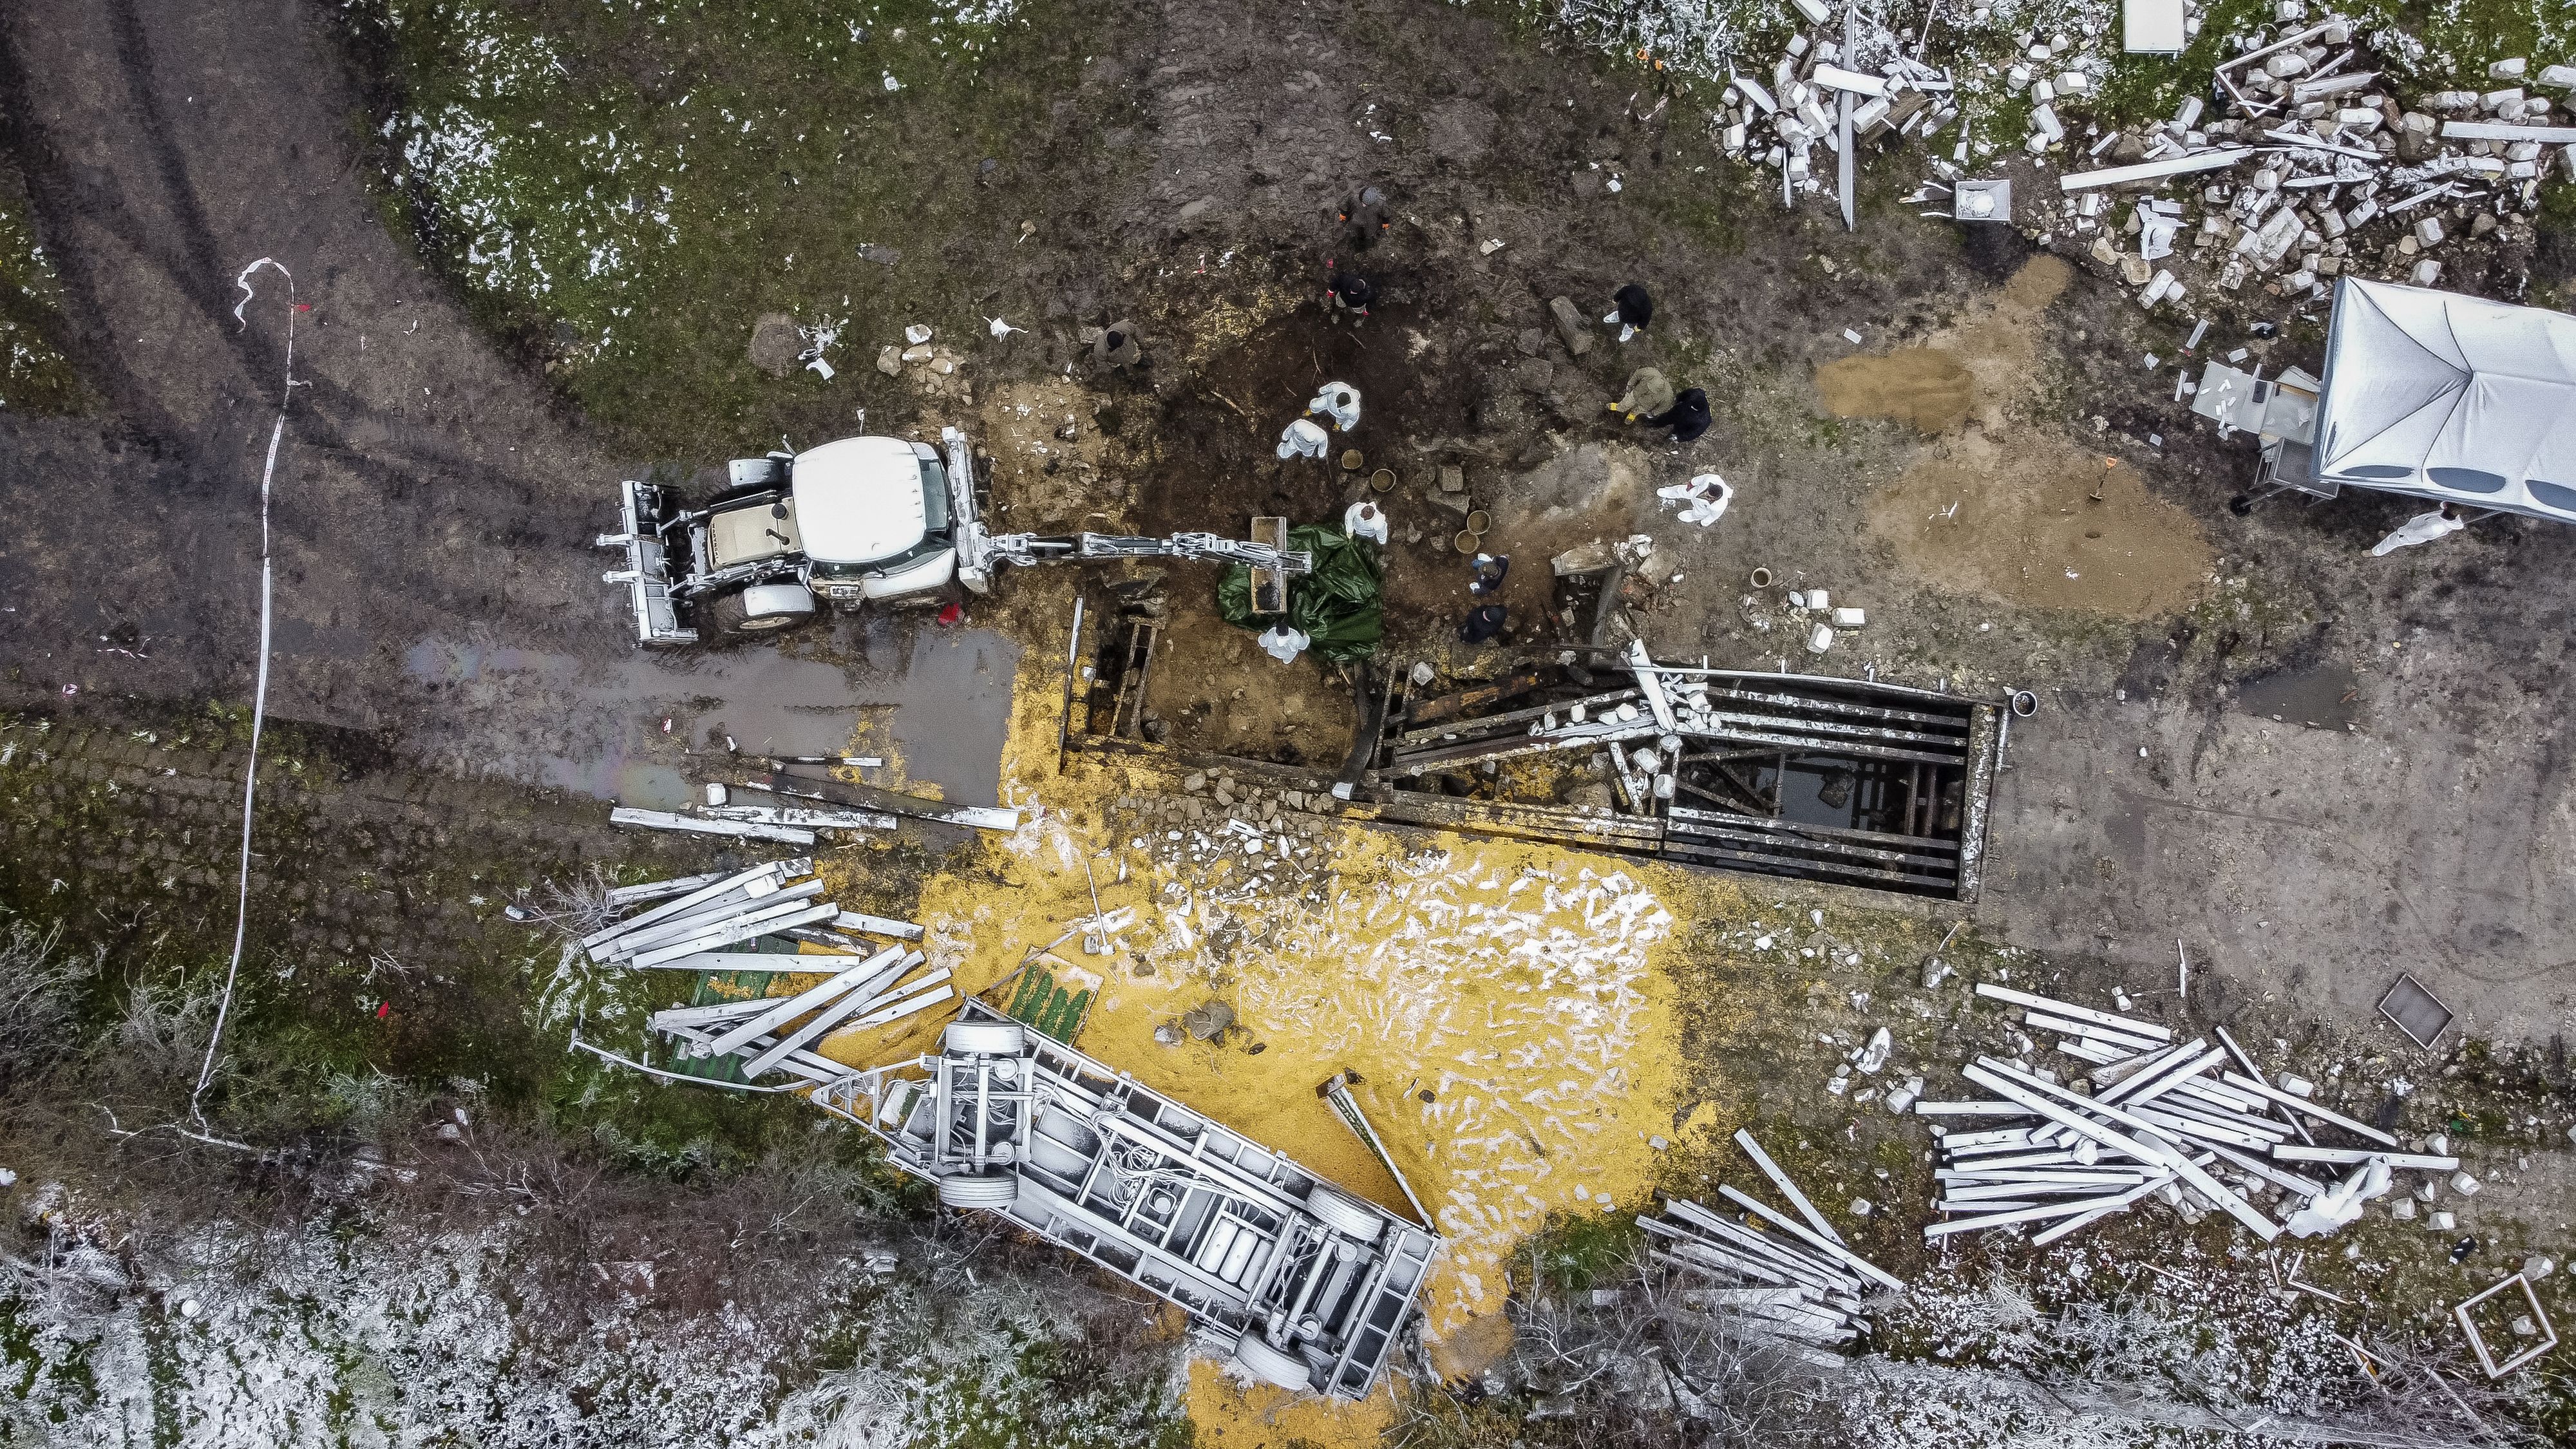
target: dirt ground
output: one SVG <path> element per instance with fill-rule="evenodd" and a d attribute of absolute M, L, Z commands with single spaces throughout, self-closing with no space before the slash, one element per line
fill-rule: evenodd
<path fill-rule="evenodd" d="M 2250 998 L 2293 1001 L 2355 1033 L 2398 968 L 2415 971 L 2477 1035 L 2543 1041 L 2576 1028 L 2576 789 L 2563 732 L 2576 533 L 2507 518 L 2380 560 L 2366 548 L 2413 509 L 2374 495 L 2228 514 L 2254 463 L 2168 396 L 2183 337 L 2100 279 L 2004 237 L 1963 238 L 1894 201 L 1910 163 L 1876 163 L 1857 232 L 1743 191 L 1686 125 L 1630 121 L 1637 74 L 1560 51 L 1489 14 L 1421 0 L 1279 11 L 1234 0 L 1125 9 L 1083 83 L 1119 95 L 1119 169 L 1024 181 L 1039 228 L 1004 301 L 1041 330 L 987 344 L 970 318 L 982 295 L 933 298 L 972 385 L 932 391 L 852 361 L 853 392 L 789 403 L 687 457 L 634 457 L 632 421 L 581 416 L 524 359 L 490 339 L 369 186 L 370 84 L 320 3 L 87 0 L 8 10 L 0 34 L 7 149 L 62 278 L 61 326 L 98 408 L 61 418 L 0 414 L 0 463 L 16 525 L 0 543 L 0 704 L 104 730 L 245 698 L 255 659 L 261 464 L 287 370 L 282 283 L 265 273 L 238 326 L 234 274 L 264 255 L 295 272 L 295 383 L 276 482 L 275 716 L 336 731 L 386 773 L 554 789 L 579 802 L 670 803 L 716 750 L 885 744 L 903 778 L 979 803 L 994 794 L 1021 653 L 1056 645 L 1070 586 L 1019 575 L 951 632 L 912 612 L 845 620 L 788 644 L 642 656 L 596 549 L 614 480 L 655 467 L 698 476 L 787 426 L 868 409 L 873 431 L 969 419 L 984 430 L 1007 526 L 1237 531 L 1257 513 L 1330 522 L 1388 467 L 1387 656 L 1482 675 L 1514 655 L 1455 643 L 1468 580 L 1434 478 L 1457 466 L 1513 568 L 1503 595 L 1528 650 L 1553 646 L 1546 559 L 1576 544 L 1648 533 L 1663 561 L 1640 619 L 1657 654 L 2040 697 L 2012 732 L 1975 920 L 1994 941 L 2152 976 L 2187 949 Z M 1168 569 L 1175 618 L 1153 705 L 1195 748 L 1332 761 L 1347 743 L 1350 686 L 1310 656 L 1280 667 L 1208 615 L 1211 575 Z M 1395 227 L 1358 259 L 1382 297 L 1364 326 L 1330 323 L 1319 304 L 1336 200 L 1363 179 L 1396 198 Z M 1617 422 L 1602 406 L 1644 364 L 1708 391 L 1717 424 L 1686 446 Z M 1361 471 L 1271 453 L 1315 387 L 1338 378 L 1362 389 Z M 1548 315 L 1555 295 L 1594 319 L 1628 280 L 1656 293 L 1655 325 L 1624 347 L 1595 325 L 1576 356 Z M 1784 593 L 1818 586 L 1870 618 L 1820 659 L 1786 621 Z M 1120 314 L 1141 322 L 1148 366 L 1096 374 L 1076 334 Z M 1723 521 L 1693 529 L 1654 490 L 1714 470 L 1738 490 Z M 2265 340 L 2228 314 L 2205 345 L 2316 366 L 2313 329 Z M 211 830 L 178 864 L 228 871 L 229 850 Z M 752 317 L 708 352 L 742 353 Z"/>

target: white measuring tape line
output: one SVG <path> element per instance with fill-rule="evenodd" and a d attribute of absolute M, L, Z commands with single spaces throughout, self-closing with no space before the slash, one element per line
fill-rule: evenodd
<path fill-rule="evenodd" d="M 288 282 L 285 374 L 277 415 L 268 444 L 260 488 L 261 553 L 259 638 L 249 762 L 246 768 L 237 877 L 236 925 L 226 979 L 199 1076 L 190 1097 L 190 1110 L 202 1128 L 206 1125 L 198 1102 L 209 1085 L 234 995 L 246 937 L 248 887 L 256 781 L 269 672 L 273 614 L 273 568 L 270 522 L 270 506 L 273 478 L 293 386 L 293 355 L 297 310 L 291 271 L 267 256 L 245 266 L 235 279 L 242 295 L 232 312 L 238 324 L 246 329 L 245 307 L 256 297 L 249 278 L 263 267 L 276 269 Z"/>

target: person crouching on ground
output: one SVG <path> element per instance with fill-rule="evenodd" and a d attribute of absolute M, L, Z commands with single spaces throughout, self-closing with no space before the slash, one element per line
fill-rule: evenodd
<path fill-rule="evenodd" d="M 1696 387 L 1681 392 L 1667 410 L 1643 420 L 1645 427 L 1672 427 L 1672 441 L 1679 443 L 1691 442 L 1703 435 L 1711 425 L 1711 416 L 1704 390 Z"/>
<path fill-rule="evenodd" d="M 1624 422 L 1634 423 L 1646 417 L 1667 412 L 1675 403 L 1676 391 L 1660 370 L 1652 367 L 1635 369 L 1628 380 L 1625 396 L 1607 405 L 1609 410 L 1618 413 Z"/>

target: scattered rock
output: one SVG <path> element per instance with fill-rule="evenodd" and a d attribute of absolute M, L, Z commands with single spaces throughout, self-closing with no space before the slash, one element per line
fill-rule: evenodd
<path fill-rule="evenodd" d="M 748 351 L 748 359 L 754 366 L 775 379 L 783 379 L 796 369 L 802 345 L 793 317 L 784 313 L 762 313 L 756 320 Z"/>
<path fill-rule="evenodd" d="M 881 349 L 876 361 L 877 370 L 890 377 L 899 377 L 902 370 L 902 351 L 895 346 L 889 345 Z"/>
<path fill-rule="evenodd" d="M 1234 1023 L 1237 1014 L 1231 1006 L 1221 1001 L 1209 1001 L 1183 1014 L 1181 1023 L 1191 1036 L 1202 1041 L 1213 1041 Z"/>
<path fill-rule="evenodd" d="M 1559 296 L 1550 299 L 1547 304 L 1561 340 L 1572 355 L 1579 357 L 1587 355 L 1593 343 L 1593 337 L 1582 316 L 1567 297 Z M 1444 476 L 1454 470 L 1443 469 Z"/>

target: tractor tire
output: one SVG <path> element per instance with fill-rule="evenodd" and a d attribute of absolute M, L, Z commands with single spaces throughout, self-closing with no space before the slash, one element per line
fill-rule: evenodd
<path fill-rule="evenodd" d="M 1008 1170 L 977 1173 L 961 1173 L 940 1177 L 937 1183 L 938 1198 L 948 1207 L 1002 1210 L 1010 1208 L 1018 1198 L 1019 1178 Z"/>
<path fill-rule="evenodd" d="M 1311 1369 L 1303 1359 L 1268 1343 L 1256 1332 L 1246 1332 L 1238 1342 L 1233 1357 L 1235 1364 L 1254 1380 L 1295 1392 L 1307 1392 L 1313 1388 Z"/>
<path fill-rule="evenodd" d="M 783 633 L 810 623 L 816 616 L 811 594 L 805 595 L 805 607 L 801 610 L 775 606 L 785 596 L 775 593 L 764 593 L 755 588 L 721 596 L 704 604 L 707 632 L 731 636 L 750 636 Z"/>
<path fill-rule="evenodd" d="M 1318 1183 L 1310 1193 L 1305 1204 L 1307 1211 L 1328 1228 L 1362 1245 L 1374 1243 L 1383 1231 L 1384 1219 L 1361 1203 L 1334 1188 Z"/>
<path fill-rule="evenodd" d="M 941 1048 L 945 1054 L 963 1056 L 983 1055 L 1015 1057 L 1026 1051 L 1026 1028 L 1016 1022 L 954 1022 L 944 1029 Z"/>

